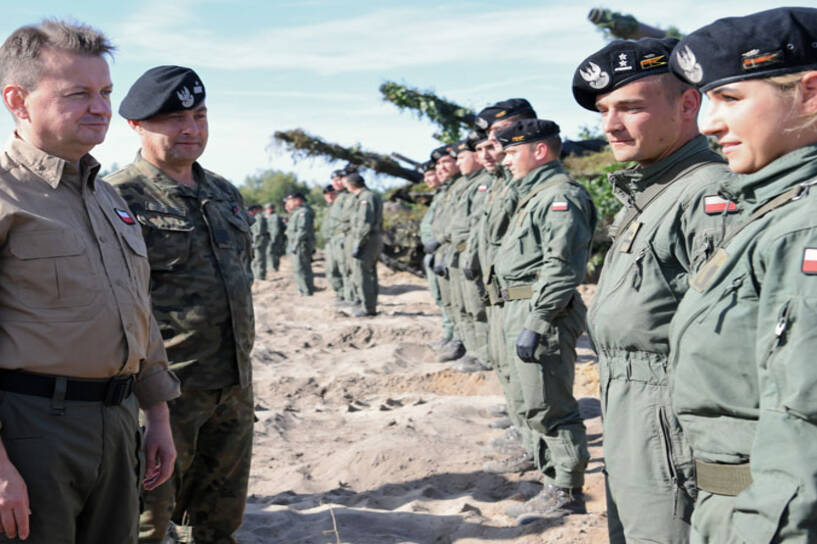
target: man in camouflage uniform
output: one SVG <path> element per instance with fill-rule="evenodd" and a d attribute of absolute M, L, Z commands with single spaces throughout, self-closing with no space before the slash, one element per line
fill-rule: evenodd
<path fill-rule="evenodd" d="M 465 269 L 472 270 L 473 263 L 464 266 L 469 236 L 475 223 L 474 218 L 478 217 L 488 186 L 489 175 L 478 161 L 470 140 L 466 139 L 455 144 L 452 152 L 455 156 L 458 168 L 462 176 L 460 189 L 450 208 L 451 217 L 448 227 L 451 239 L 452 251 L 448 272 L 451 278 L 452 306 L 459 315 L 458 319 L 460 334 L 466 349 L 466 355 L 456 362 L 455 368 L 464 372 L 472 372 L 482 370 L 490 370 L 487 346 L 488 326 L 480 291 L 475 283 L 465 275 Z"/>
<path fill-rule="evenodd" d="M 495 133 L 506 153 L 505 162 L 511 169 L 518 198 L 507 230 L 495 257 L 494 269 L 504 304 L 502 314 L 507 356 L 519 377 L 523 395 L 523 403 L 518 414 L 535 440 L 533 444 L 534 459 L 543 476 L 545 486 L 541 493 L 524 503 L 509 507 L 506 512 L 523 522 L 530 516 L 585 512 L 582 491 L 588 455 L 585 429 L 573 391 L 576 342 L 584 329 L 586 309 L 577 290 L 584 276 L 597 217 L 593 203 L 585 188 L 567 175 L 560 164 L 561 143 L 558 125 L 548 120 L 526 119 Z"/>
<path fill-rule="evenodd" d="M 363 178 L 358 173 L 345 176 L 344 181 L 347 190 L 355 196 L 355 207 L 350 226 L 351 243 L 348 250 L 353 260 L 352 279 L 361 298 L 360 306 L 352 310 L 352 316 L 357 317 L 371 316 L 376 314 L 376 307 L 378 291 L 378 285 L 376 265 L 382 248 L 382 201 L 379 195 L 367 187 Z"/>
<path fill-rule="evenodd" d="M 441 350 L 453 340 L 453 322 L 447 313 L 441 297 L 437 276 L 433 270 L 434 252 L 439 246 L 432 232 L 432 226 L 436 211 L 443 199 L 444 189 L 440 189 L 442 183 L 436 173 L 435 160 L 431 159 L 423 164 L 424 180 L 428 188 L 433 191 L 433 196 L 430 204 L 420 223 L 420 237 L 424 247 L 425 256 L 423 261 L 423 265 L 432 298 L 440 309 L 442 317 L 442 337 L 429 343 L 430 348 Z"/>
<path fill-rule="evenodd" d="M 638 542 L 686 543 L 689 538 L 689 521 L 696 494 L 692 453 L 672 408 L 669 381 L 669 326 L 677 307 L 688 288 L 688 279 L 705 261 L 719 243 L 727 226 L 737 218 L 735 205 L 718 196 L 717 187 L 729 171 L 699 133 L 696 121 L 701 98 L 697 91 L 668 72 L 668 59 L 677 39 L 616 40 L 581 63 L 573 79 L 573 95 L 582 107 L 602 113 L 602 125 L 617 161 L 637 161 L 639 165 L 608 175 L 615 194 L 625 204 L 611 229 L 612 241 L 588 315 L 588 331 L 599 359 L 605 454 L 609 536 L 611 543 Z M 628 70 L 616 71 L 622 59 Z M 599 68 L 598 80 L 590 64 Z"/>
<path fill-rule="evenodd" d="M 335 170 L 332 174 L 331 182 L 335 192 L 335 198 L 328 210 L 324 219 L 327 226 L 326 250 L 327 258 L 327 278 L 336 295 L 336 304 L 341 305 L 346 301 L 346 285 L 350 280 L 346 270 L 344 248 L 345 231 L 342 216 L 348 203 L 347 199 L 352 198 L 351 194 L 347 191 L 343 182 L 343 170 Z"/>
<path fill-rule="evenodd" d="M 253 218 L 254 222 L 251 228 L 253 240 L 253 251 L 252 268 L 254 280 L 266 280 L 267 266 L 270 239 L 267 224 L 267 220 L 260 205 L 251 205 L 248 210 L 249 215 Z"/>
<path fill-rule="evenodd" d="M 242 522 L 250 467 L 254 419 L 250 356 L 254 338 L 254 319 L 251 293 L 252 277 L 250 267 L 252 244 L 250 222 L 239 191 L 227 180 L 201 167 L 197 161 L 207 145 L 208 129 L 204 85 L 192 69 L 176 66 L 160 66 L 147 71 L 133 84 L 118 111 L 140 138 L 141 149 L 133 163 L 108 178 L 128 203 L 143 231 L 151 269 L 151 295 L 154 314 L 161 330 L 171 366 L 182 382 L 182 397 L 169 403 L 173 434 L 178 454 L 174 478 L 144 496 L 145 509 L 140 521 L 140 542 L 157 543 L 163 542 L 171 520 L 179 524 L 187 513 L 196 543 L 235 543 L 234 533 Z"/>
<path fill-rule="evenodd" d="M 267 203 L 265 206 L 267 227 L 269 238 L 268 251 L 267 253 L 268 257 L 267 268 L 277 272 L 279 269 L 281 256 L 286 253 L 286 226 L 282 218 L 276 211 L 276 207 L 274 203 Z"/>
<path fill-rule="evenodd" d="M 338 215 L 338 226 L 341 231 L 340 235 L 342 239 L 341 244 L 342 248 L 341 253 L 343 266 L 345 302 L 339 305 L 343 311 L 352 310 L 360 304 L 362 295 L 358 292 L 357 287 L 352 277 L 355 266 L 355 259 L 350 255 L 354 242 L 351 235 L 351 225 L 356 209 L 356 197 L 347 190 L 347 197 L 343 200 Z M 341 183 L 346 190 L 345 178 L 358 172 L 358 166 L 348 163 L 341 171 Z"/>
<path fill-rule="evenodd" d="M 286 197 L 286 208 L 290 215 L 287 225 L 286 234 L 289 255 L 292 261 L 293 271 L 298 291 L 302 296 L 312 296 L 314 292 L 314 282 L 311 262 L 315 245 L 314 222 L 314 212 L 307 202 L 303 192 L 293 192 Z"/>

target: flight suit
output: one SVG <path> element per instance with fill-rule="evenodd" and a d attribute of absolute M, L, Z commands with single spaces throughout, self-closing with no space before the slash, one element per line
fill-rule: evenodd
<path fill-rule="evenodd" d="M 440 309 L 442 317 L 443 340 L 451 340 L 453 337 L 453 323 L 444 306 L 440 292 L 438 278 L 431 265 L 431 259 L 434 255 L 433 251 L 423 262 L 425 274 L 429 284 L 430 292 L 434 301 Z M 434 195 L 426 213 L 423 217 L 420 224 L 420 234 L 421 242 L 426 246 L 436 240 L 432 228 L 435 216 L 440 205 L 444 200 L 446 190 L 448 186 L 442 185 L 436 189 Z"/>
<path fill-rule="evenodd" d="M 293 270 L 298 291 L 303 295 L 312 295 L 314 291 L 314 282 L 311 261 L 315 245 L 314 224 L 314 210 L 305 202 L 291 212 L 286 231 L 286 236 L 289 254 L 292 260 Z"/>
<path fill-rule="evenodd" d="M 254 222 L 251 227 L 253 239 L 253 254 L 252 267 L 254 279 L 266 280 L 270 238 L 268 228 L 267 219 L 261 212 L 253 216 Z"/>
<path fill-rule="evenodd" d="M 364 187 L 356 196 L 355 210 L 351 220 L 351 247 L 348 249 L 353 258 L 352 279 L 361 298 L 361 304 L 367 313 L 374 314 L 376 310 L 378 291 L 378 283 L 376 266 L 382 247 L 382 201 L 379 195 L 371 190 Z"/>

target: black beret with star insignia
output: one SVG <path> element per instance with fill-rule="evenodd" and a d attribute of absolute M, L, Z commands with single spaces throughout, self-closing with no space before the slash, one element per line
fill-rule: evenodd
<path fill-rule="evenodd" d="M 192 109 L 205 100 L 205 89 L 199 77 L 192 69 L 184 67 L 167 65 L 151 68 L 136 80 L 121 103 L 118 111 L 121 116 L 129 120 L 145 120 L 160 114 L 169 113 Z"/>
<path fill-rule="evenodd" d="M 721 85 L 742 80 L 772 77 L 801 71 L 817 69 L 817 9 L 798 7 L 780 7 L 741 17 L 732 17 L 720 19 L 691 33 L 680 42 L 673 53 L 670 62 L 673 73 L 685 81 L 696 86 L 703 92 Z"/>
<path fill-rule="evenodd" d="M 498 102 L 480 111 L 476 117 L 475 123 L 478 128 L 484 131 L 488 131 L 493 123 L 502 119 L 517 116 L 528 119 L 536 118 L 536 113 L 529 102 L 525 99 L 519 98 L 514 98 Z"/>
<path fill-rule="evenodd" d="M 437 161 L 445 156 L 450 156 L 452 149 L 452 144 L 446 144 L 437 148 L 432 151 L 430 157 L 432 161 Z"/>
<path fill-rule="evenodd" d="M 467 151 L 471 152 L 474 150 L 469 147 L 467 139 L 463 139 L 453 144 L 452 148 L 451 155 L 455 157 L 461 153 Z"/>
<path fill-rule="evenodd" d="M 517 121 L 510 126 L 497 132 L 496 137 L 500 144 L 505 148 L 513 146 L 541 141 L 558 135 L 560 131 L 559 126 L 554 122 L 549 120 L 535 119 L 527 119 Z"/>
<path fill-rule="evenodd" d="M 429 160 L 419 165 L 419 170 L 424 173 L 435 170 L 436 168 L 436 164 L 433 160 Z"/>
<path fill-rule="evenodd" d="M 575 100 L 583 107 L 589 110 L 597 111 L 596 100 L 599 95 L 606 94 L 622 86 L 644 77 L 669 72 L 669 60 L 674 47 L 678 42 L 677 38 L 666 37 L 661 39 L 651 38 L 644 38 L 637 40 L 615 40 L 580 63 L 574 74 L 572 88 Z"/>
<path fill-rule="evenodd" d="M 470 131 L 466 137 L 466 141 L 468 146 L 471 151 L 476 151 L 476 146 L 480 143 L 488 139 L 487 133 L 479 129 L 475 129 Z"/>
<path fill-rule="evenodd" d="M 331 176 L 332 178 L 345 176 L 346 174 L 344 169 L 337 169 L 332 172 Z"/>
<path fill-rule="evenodd" d="M 306 200 L 306 198 L 303 192 L 299 191 L 294 191 L 292 192 L 291 192 L 285 196 L 285 200 L 297 199 Z"/>
<path fill-rule="evenodd" d="M 356 165 L 352 163 L 347 163 L 345 167 L 342 169 L 343 173 L 342 176 L 347 176 L 351 174 L 355 174 L 359 172 L 359 167 Z"/>

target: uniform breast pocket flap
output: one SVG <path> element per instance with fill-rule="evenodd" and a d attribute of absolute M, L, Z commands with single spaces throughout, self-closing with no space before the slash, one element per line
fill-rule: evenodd
<path fill-rule="evenodd" d="M 147 254 L 150 265 L 152 271 L 171 271 L 189 259 L 192 236 L 194 226 L 187 218 L 173 214 L 146 213 L 137 215 L 138 222 L 148 228 L 143 231 L 145 235 L 144 241 L 147 247 Z"/>

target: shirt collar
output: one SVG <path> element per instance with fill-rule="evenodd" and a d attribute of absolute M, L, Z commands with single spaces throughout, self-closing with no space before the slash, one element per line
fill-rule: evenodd
<path fill-rule="evenodd" d="M 61 182 L 73 184 L 80 188 L 86 182 L 92 192 L 95 188 L 95 179 L 101 165 L 89 154 L 84 155 L 77 165 L 43 151 L 20 138 L 15 131 L 6 146 L 6 154 L 14 161 L 27 169 L 34 175 L 49 185 L 52 189 L 56 189 Z"/>

